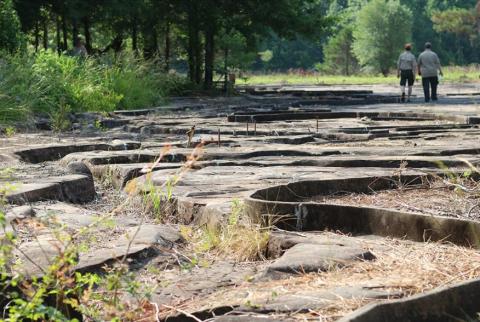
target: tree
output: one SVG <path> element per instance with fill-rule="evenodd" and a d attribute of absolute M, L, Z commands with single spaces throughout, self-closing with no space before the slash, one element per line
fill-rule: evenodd
<path fill-rule="evenodd" d="M 412 12 L 397 0 L 372 0 L 362 8 L 358 14 L 356 26 L 353 32 L 354 41 L 353 46 L 353 52 L 362 66 L 366 67 L 370 67 L 380 72 L 386 77 L 389 71 L 395 64 L 399 49 L 405 42 L 411 39 L 412 19 Z"/>
<path fill-rule="evenodd" d="M 359 65 L 357 60 L 353 53 L 353 28 L 350 26 L 345 26 L 333 37 L 329 39 L 328 43 L 324 47 L 324 63 L 320 65 L 322 70 L 328 73 L 335 74 L 350 75 L 357 72 L 359 68 Z"/>
<path fill-rule="evenodd" d="M 23 46 L 24 38 L 21 29 L 20 21 L 18 16 L 15 10 L 13 5 L 12 0 L 2 0 L 0 3 L 0 49 L 6 50 L 12 53 L 19 49 Z"/>
<path fill-rule="evenodd" d="M 434 24 L 434 29 L 439 32 L 447 32 L 456 34 L 458 36 L 470 36 L 476 34 L 476 14 L 475 10 L 471 9 L 471 10 L 463 8 L 454 8 L 447 10 L 439 12 L 440 11 L 435 12 L 432 16 L 432 20 Z"/>

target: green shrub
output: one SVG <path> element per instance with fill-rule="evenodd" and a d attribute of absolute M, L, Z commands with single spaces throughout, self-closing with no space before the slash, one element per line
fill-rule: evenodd
<path fill-rule="evenodd" d="M 25 45 L 25 37 L 21 31 L 21 27 L 19 18 L 14 8 L 12 0 L 2 0 L 0 3 L 0 50 L 5 50 L 9 52 L 14 52 L 19 49 Z"/>
<path fill-rule="evenodd" d="M 50 51 L 41 51 L 35 55 L 5 54 L 4 59 L 0 61 L 0 123 L 10 123 L 14 121 L 27 119 L 35 113 L 40 113 L 46 115 L 54 115 L 63 104 L 67 104 L 73 112 L 96 111 L 108 112 L 117 109 L 132 109 L 156 106 L 164 102 L 166 96 L 176 93 L 187 85 L 186 81 L 180 77 L 163 73 L 155 60 L 147 61 L 134 58 L 133 55 L 124 55 L 117 57 L 109 56 L 81 59 L 63 55 L 59 56 L 55 53 Z"/>

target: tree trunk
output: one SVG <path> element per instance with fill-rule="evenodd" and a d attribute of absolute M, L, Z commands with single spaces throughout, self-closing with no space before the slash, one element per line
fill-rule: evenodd
<path fill-rule="evenodd" d="M 196 62 L 195 69 L 195 83 L 200 84 L 202 80 L 202 61 L 203 63 L 202 56 L 202 52 L 200 34 L 199 28 L 198 28 L 197 28 L 194 34 L 195 38 L 194 48 L 195 62 Z M 198 27 L 198 23 L 197 26 Z"/>
<path fill-rule="evenodd" d="M 227 93 L 228 91 L 228 58 L 229 50 L 226 46 L 224 49 L 224 92 Z"/>
<path fill-rule="evenodd" d="M 170 30 L 170 23 L 167 19 L 165 31 L 165 54 L 164 52 L 165 58 L 165 71 L 168 72 L 170 68 L 170 51 L 171 47 Z"/>
<path fill-rule="evenodd" d="M 480 0 L 478 0 L 476 6 L 476 24 L 478 33 L 480 34 Z"/>
<path fill-rule="evenodd" d="M 132 44 L 132 48 L 133 52 L 136 57 L 138 56 L 138 32 L 136 18 L 133 18 L 132 21 L 131 32 Z"/>
<path fill-rule="evenodd" d="M 347 45 L 346 52 L 346 62 L 345 66 L 346 76 L 349 76 L 350 73 L 349 72 L 350 56 L 350 46 Z"/>
<path fill-rule="evenodd" d="M 198 17 L 198 3 L 193 0 L 190 4 L 188 12 L 188 47 L 187 51 L 188 55 L 189 75 L 190 81 L 197 84 L 200 84 L 202 75 L 201 74 L 202 67 L 201 46 L 200 35 L 199 31 L 200 29 Z"/>
<path fill-rule="evenodd" d="M 62 51 L 61 36 L 61 19 L 59 15 L 57 15 L 56 18 L 56 39 L 57 53 L 60 55 Z"/>
<path fill-rule="evenodd" d="M 79 34 L 78 27 L 77 18 L 73 18 L 72 25 L 73 26 L 72 31 L 72 38 L 73 44 L 75 47 L 77 39 Z"/>
<path fill-rule="evenodd" d="M 34 29 L 35 37 L 34 45 L 35 49 L 35 52 L 38 52 L 38 49 L 40 41 L 40 37 L 39 32 L 40 34 L 39 27 L 39 23 L 40 22 L 36 21 L 35 26 L 35 31 Z"/>
<path fill-rule="evenodd" d="M 195 50 L 194 37 L 194 33 L 190 27 L 190 23 L 189 25 L 189 29 L 188 46 L 187 52 L 188 56 L 189 76 L 189 78 L 192 83 L 197 81 L 196 80 L 196 61 Z"/>
<path fill-rule="evenodd" d="M 204 85 L 205 89 L 212 89 L 213 87 L 214 60 L 215 58 L 215 27 L 213 21 L 207 24 L 205 31 L 205 68 Z"/>
<path fill-rule="evenodd" d="M 47 17 L 44 17 L 43 22 L 43 46 L 46 51 L 48 48 L 48 21 Z"/>
<path fill-rule="evenodd" d="M 84 17 L 83 20 L 84 29 L 85 43 L 85 48 L 86 48 L 88 53 L 91 53 L 92 51 L 92 42 L 90 30 L 90 22 L 88 17 Z"/>
<path fill-rule="evenodd" d="M 158 50 L 158 42 L 156 28 L 151 28 L 151 29 L 143 31 L 144 46 L 143 51 L 144 57 L 148 59 L 153 58 L 156 53 Z"/>
<path fill-rule="evenodd" d="M 66 21 L 65 13 L 62 13 L 62 23 L 63 41 L 63 49 L 64 51 L 68 50 L 68 32 L 67 28 Z"/>

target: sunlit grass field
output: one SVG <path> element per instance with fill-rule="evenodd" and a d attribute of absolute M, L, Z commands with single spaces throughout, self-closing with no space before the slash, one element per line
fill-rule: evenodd
<path fill-rule="evenodd" d="M 354 75 L 350 76 L 334 75 L 327 75 L 316 72 L 308 72 L 294 71 L 296 72 L 284 73 L 260 74 L 248 74 L 236 81 L 238 85 L 284 84 L 301 85 L 337 85 L 345 84 L 360 85 L 383 84 L 397 84 L 398 80 L 395 73 L 386 77 L 379 75 Z M 480 83 L 480 65 L 473 65 L 469 66 L 451 66 L 443 68 L 444 75 L 443 82 L 456 83 Z"/>

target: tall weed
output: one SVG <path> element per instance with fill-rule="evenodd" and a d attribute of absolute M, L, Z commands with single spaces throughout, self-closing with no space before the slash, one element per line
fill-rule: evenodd
<path fill-rule="evenodd" d="M 0 53 L 0 123 L 10 123 L 14 121 L 25 120 L 35 114 L 53 115 L 63 104 L 69 105 L 73 112 L 96 111 L 112 111 L 116 109 L 132 109 L 156 106 L 164 102 L 165 98 L 173 92 L 185 87 L 186 82 L 182 77 L 164 74 L 155 60 L 142 60 L 130 55 L 91 57 L 83 59 L 63 55 L 59 56 L 51 51 L 42 51 L 36 54 L 11 54 Z"/>

